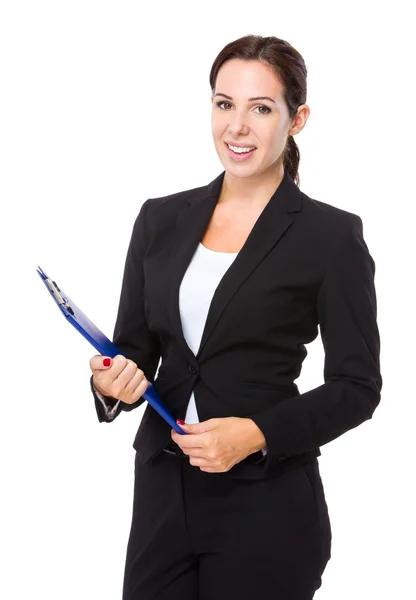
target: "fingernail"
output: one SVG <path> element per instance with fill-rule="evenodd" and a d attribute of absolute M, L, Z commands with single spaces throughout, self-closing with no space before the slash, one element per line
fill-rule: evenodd
<path fill-rule="evenodd" d="M 111 365 L 111 358 L 107 358 L 103 359 L 103 366 L 107 367 Z"/>
<path fill-rule="evenodd" d="M 185 422 L 182 420 L 178 419 L 177 422 L 179 425 L 185 425 Z"/>

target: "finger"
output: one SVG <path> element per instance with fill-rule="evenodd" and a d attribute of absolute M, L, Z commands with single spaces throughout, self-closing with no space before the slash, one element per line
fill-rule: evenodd
<path fill-rule="evenodd" d="M 135 368 L 131 370 L 131 372 L 135 374 L 133 375 L 126 386 L 126 391 L 129 391 L 134 392 L 135 389 L 145 382 L 147 383 L 145 376 L 143 371 L 137 368 L 135 364 L 133 363 L 134 367 Z M 125 371 L 129 373 L 130 374 L 130 370 Z M 123 370 L 123 374 L 124 376 L 124 372 Z"/>
<path fill-rule="evenodd" d="M 190 449 L 189 451 L 183 450 L 186 455 L 195 460 L 201 461 L 201 464 L 212 464 L 212 459 L 208 458 L 204 453 L 200 451 L 202 450 L 197 448 L 195 449 Z"/>
<path fill-rule="evenodd" d="M 177 444 L 185 454 L 190 455 L 191 455 L 202 458 L 205 457 L 208 461 L 209 459 L 207 456 L 207 451 L 203 447 L 197 446 L 184 446 L 180 443 L 177 442 Z"/>
<path fill-rule="evenodd" d="M 118 362 L 114 358 L 112 374 L 113 378 L 111 384 L 114 391 L 117 395 L 121 393 L 126 394 L 126 390 L 137 371 L 143 375 L 143 371 L 139 370 L 135 362 L 129 359 L 124 359 L 124 361 L 120 359 Z"/>
<path fill-rule="evenodd" d="M 194 449 L 202 449 L 207 447 L 207 441 L 203 434 L 187 434 L 183 435 L 175 432 L 176 437 L 174 440 L 181 448 L 189 450 Z"/>
<path fill-rule="evenodd" d="M 142 377 L 144 377 L 144 372 L 140 369 L 138 367 L 135 362 L 127 358 L 124 364 L 120 363 L 113 371 L 116 373 L 116 377 L 114 379 L 114 384 L 122 386 L 122 390 L 126 388 L 137 373 Z M 114 360 L 114 366 L 116 367 L 116 364 Z"/>
<path fill-rule="evenodd" d="M 105 370 L 111 367 L 116 358 L 119 362 L 120 358 L 126 360 L 122 355 L 118 355 L 113 359 L 110 357 L 103 355 L 95 355 L 90 359 L 89 364 L 91 371 L 98 370 Z"/>
<path fill-rule="evenodd" d="M 193 454 L 189 456 L 189 461 L 191 465 L 200 467 L 213 468 L 218 468 L 213 465 L 212 461 L 209 460 L 203 457 L 198 456 L 194 456 Z"/>
<path fill-rule="evenodd" d="M 130 393 L 132 397 L 136 400 L 142 396 L 146 390 L 148 386 L 148 382 L 145 376 L 141 370 L 137 370 L 134 376 L 126 387 L 125 390 L 126 393 Z"/>
<path fill-rule="evenodd" d="M 144 376 L 139 384 L 137 386 L 138 379 L 140 376 L 139 372 L 137 372 L 130 381 L 127 386 L 121 389 L 121 385 L 117 388 L 112 388 L 114 395 L 122 400 L 127 403 L 130 404 L 137 402 L 144 394 L 148 386 L 148 382 Z M 133 380 L 135 383 L 131 384 Z"/>
<path fill-rule="evenodd" d="M 104 370 L 109 368 L 112 364 L 112 359 L 109 357 L 101 355 L 95 355 L 90 359 L 89 364 L 90 368 L 92 372 L 96 371 L 97 370 Z"/>

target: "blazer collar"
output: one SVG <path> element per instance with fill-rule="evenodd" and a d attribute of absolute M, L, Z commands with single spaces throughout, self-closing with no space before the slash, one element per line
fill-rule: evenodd
<path fill-rule="evenodd" d="M 214 293 L 207 316 L 199 349 L 195 357 L 199 358 L 214 328 L 233 296 L 252 272 L 279 241 L 288 229 L 296 222 L 291 215 L 302 210 L 302 196 L 299 188 L 285 171 L 284 177 L 257 220 L 243 246 L 230 267 L 225 273 Z M 179 287 L 187 268 L 205 232 L 219 198 L 225 173 L 224 171 L 207 185 L 197 189 L 184 199 L 183 207 L 179 210 L 176 228 L 170 250 L 170 258 L 166 286 L 168 315 L 177 338 L 190 359 L 195 358 L 194 354 L 187 344 L 183 334 L 179 306 Z"/>

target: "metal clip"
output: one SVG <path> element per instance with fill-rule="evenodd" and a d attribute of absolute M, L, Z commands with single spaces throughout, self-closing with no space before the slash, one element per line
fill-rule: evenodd
<path fill-rule="evenodd" d="M 74 311 L 73 310 L 68 303 L 67 298 L 61 295 L 60 290 L 56 283 L 49 278 L 45 278 L 45 282 L 48 287 L 58 303 L 60 305 L 64 307 L 73 315 L 74 315 Z"/>

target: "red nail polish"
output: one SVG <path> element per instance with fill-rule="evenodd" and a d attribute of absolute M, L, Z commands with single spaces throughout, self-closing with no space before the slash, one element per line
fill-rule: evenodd
<path fill-rule="evenodd" d="M 103 359 L 103 366 L 107 367 L 110 366 L 111 362 L 111 359 L 110 358 L 107 358 Z"/>
<path fill-rule="evenodd" d="M 186 423 L 182 420 L 178 419 L 177 422 L 179 425 L 183 425 Z"/>

